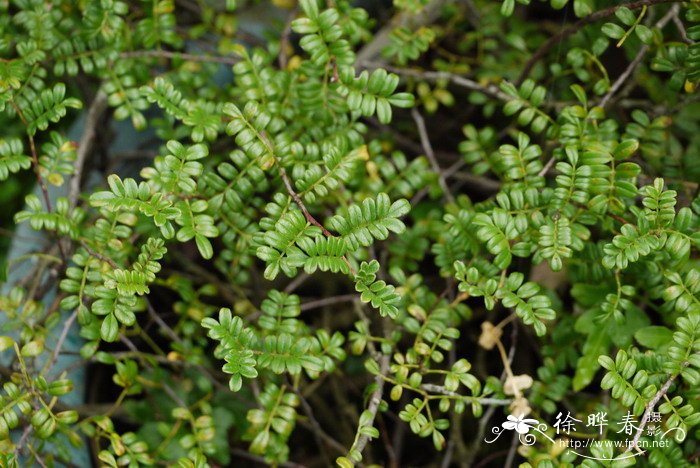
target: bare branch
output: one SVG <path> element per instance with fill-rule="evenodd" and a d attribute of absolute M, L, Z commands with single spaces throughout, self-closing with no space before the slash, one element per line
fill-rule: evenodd
<path fill-rule="evenodd" d="M 380 355 L 379 360 L 380 370 L 379 374 L 375 377 L 375 382 L 376 388 L 370 397 L 367 410 L 371 414 L 371 418 L 367 424 L 371 425 L 375 418 L 382 399 L 385 382 L 384 376 L 388 375 L 390 359 L 388 355 Z M 365 434 L 361 434 L 354 446 L 355 449 L 361 453 L 366 446 L 369 440 L 369 436 Z"/>
<path fill-rule="evenodd" d="M 659 401 L 668 391 L 676 377 L 676 375 L 671 375 L 664 384 L 647 404 L 641 420 L 634 437 L 632 441 L 628 446 L 624 453 L 629 452 L 637 447 L 638 442 L 642 435 L 645 427 L 648 422 L 655 407 Z"/>
<path fill-rule="evenodd" d="M 478 397 L 475 398 L 466 396 L 455 392 L 450 391 L 441 386 L 433 384 L 422 384 L 421 388 L 429 392 L 437 393 L 455 398 L 472 399 L 476 400 L 483 405 L 488 406 L 506 406 L 513 402 L 511 399 L 480 398 Z"/>
<path fill-rule="evenodd" d="M 87 113 L 83 132 L 80 140 L 78 146 L 76 159 L 74 163 L 74 174 L 70 182 L 68 198 L 70 210 L 73 210 L 77 205 L 81 187 L 82 172 L 88 155 L 92 148 L 96 133 L 97 126 L 101 116 L 107 108 L 107 96 L 103 91 L 99 90 L 93 100 Z"/>
<path fill-rule="evenodd" d="M 377 57 L 389 42 L 391 34 L 397 26 L 404 25 L 410 20 L 412 28 L 417 29 L 422 26 L 433 22 L 439 13 L 446 0 L 431 0 L 426 6 L 422 8 L 421 12 L 415 15 L 403 10 L 376 33 L 372 41 L 364 46 L 357 54 L 357 61 L 362 62 L 372 60 Z"/>
<path fill-rule="evenodd" d="M 292 198 L 300 209 L 309 223 L 320 228 L 323 234 L 327 237 L 336 237 L 311 215 L 300 196 L 296 192 L 293 187 L 290 179 L 285 170 L 277 160 L 277 165 L 283 182 L 288 193 Z M 356 271 L 350 263 L 346 256 L 343 256 L 342 258 L 351 273 L 354 277 L 356 275 Z"/>
<path fill-rule="evenodd" d="M 296 8 L 291 9 L 287 17 L 285 27 L 281 34 L 280 41 L 279 51 L 278 56 L 278 64 L 279 68 L 283 70 L 286 69 L 288 61 L 287 50 L 290 46 L 290 38 L 292 31 L 291 24 L 297 14 L 297 6 Z"/>
<path fill-rule="evenodd" d="M 627 81 L 630 77 L 638 68 L 649 49 L 649 46 L 643 45 L 639 50 L 637 54 L 620 76 L 616 80 L 604 97 L 601 100 L 599 104 L 603 108 L 607 106 L 611 99 Z M 659 29 L 664 27 L 675 16 L 677 16 L 680 6 L 677 4 L 671 8 L 667 14 L 658 21 L 654 26 Z"/>
<path fill-rule="evenodd" d="M 573 34 L 583 27 L 597 21 L 614 15 L 617 10 L 622 7 L 626 7 L 632 10 L 638 9 L 643 7 L 657 4 L 678 2 L 680 0 L 639 0 L 639 1 L 628 3 L 624 3 L 605 9 L 597 11 L 585 17 L 563 29 L 558 33 L 546 40 L 525 64 L 521 73 L 515 83 L 517 87 L 527 78 L 537 62 L 541 60 L 553 46 L 558 44 L 569 36 Z"/>
<path fill-rule="evenodd" d="M 217 63 L 231 65 L 238 63 L 240 59 L 234 56 L 224 56 L 200 55 L 188 53 L 167 51 L 168 50 L 139 50 L 137 51 L 132 51 L 122 52 L 120 55 L 121 58 L 158 58 L 179 59 L 191 61 L 202 62 Z"/>
<path fill-rule="evenodd" d="M 358 63 L 364 68 L 370 70 L 381 68 L 401 76 L 409 76 L 432 82 L 439 80 L 447 80 L 456 85 L 467 89 L 480 92 L 494 98 L 504 101 L 512 100 L 512 98 L 503 92 L 495 85 L 483 85 L 475 81 L 465 77 L 448 72 L 440 71 L 428 71 L 410 68 L 402 68 L 390 66 L 377 62 L 366 61 Z"/>
<path fill-rule="evenodd" d="M 44 374 L 49 371 L 56 361 L 62 347 L 64 343 L 67 338 L 68 333 L 71 327 L 77 318 L 79 309 L 82 304 L 81 303 L 70 315 L 65 322 L 54 349 L 50 357 L 47 361 L 43 369 Z"/>
<path fill-rule="evenodd" d="M 424 119 L 418 111 L 418 110 L 414 108 L 411 113 L 417 126 L 421 142 L 426 156 L 430 162 L 433 169 L 437 174 L 439 179 L 439 183 L 443 191 L 445 196 L 450 203 L 454 203 L 455 199 L 450 190 L 445 180 L 445 177 L 437 161 L 429 138 Z"/>
<path fill-rule="evenodd" d="M 692 44 L 693 42 L 689 38 L 685 27 L 679 17 L 679 10 L 676 10 L 672 17 L 672 20 L 678 31 L 680 35 L 683 42 L 687 44 Z"/>
<path fill-rule="evenodd" d="M 344 454 L 346 449 L 343 445 L 325 431 L 323 429 L 314 415 L 313 410 L 304 396 L 297 388 L 293 388 L 294 391 L 299 398 L 302 407 L 308 419 L 309 424 L 309 429 L 313 431 L 316 436 L 339 453 Z"/>
<path fill-rule="evenodd" d="M 556 161 L 555 157 L 551 157 L 540 172 L 539 171 L 538 176 L 545 176 L 549 171 Z"/>
<path fill-rule="evenodd" d="M 336 304 L 346 302 L 350 302 L 360 297 L 355 293 L 329 297 L 311 301 L 303 303 L 300 307 L 301 311 L 304 311 Z"/>

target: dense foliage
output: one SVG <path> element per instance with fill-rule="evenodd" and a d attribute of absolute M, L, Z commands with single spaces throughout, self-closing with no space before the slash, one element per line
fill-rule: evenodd
<path fill-rule="evenodd" d="M 217 466 L 266 463 L 278 466 L 347 466 L 376 463 L 389 466 L 506 466 L 518 461 L 530 466 L 696 466 L 700 457 L 700 105 L 700 2 L 663 0 L 468 0 L 320 1 L 100 0 L 0 1 L 0 200 L 3 206 L 0 313 L 0 459 L 3 466 L 72 466 L 83 456 L 99 466 Z M 573 451 L 571 441 L 628 441 L 628 445 L 591 444 Z M 562 414 L 579 423 L 579 431 L 563 431 Z M 630 430 L 616 430 L 622 420 L 635 421 Z M 535 426 L 544 437 L 525 440 Z M 499 428 L 517 430 L 500 439 Z"/>

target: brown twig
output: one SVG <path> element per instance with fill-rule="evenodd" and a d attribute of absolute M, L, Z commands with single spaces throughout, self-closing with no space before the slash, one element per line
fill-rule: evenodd
<path fill-rule="evenodd" d="M 609 90 L 601 100 L 598 106 L 605 108 L 612 98 L 628 80 L 631 75 L 635 72 L 650 48 L 648 45 L 643 45 L 639 50 L 635 57 L 629 64 L 620 76 L 616 80 Z M 663 28 L 678 13 L 680 6 L 676 4 L 653 26 L 656 28 Z"/>
<path fill-rule="evenodd" d="M 147 311 L 150 317 L 173 342 L 180 344 L 183 342 L 182 340 L 174 331 L 160 316 L 154 308 L 151 302 L 148 298 L 144 296 L 147 307 Z"/>
<path fill-rule="evenodd" d="M 376 62 L 365 61 L 359 63 L 363 68 L 371 70 L 381 68 L 401 76 L 409 76 L 428 81 L 447 80 L 456 85 L 467 89 L 480 92 L 494 98 L 504 101 L 512 100 L 512 97 L 503 92 L 496 85 L 483 85 L 471 79 L 445 71 L 426 71 L 418 69 L 395 67 Z"/>
<path fill-rule="evenodd" d="M 311 215 L 300 196 L 296 192 L 293 187 L 290 179 L 285 170 L 278 161 L 277 164 L 279 172 L 288 193 L 300 209 L 309 223 L 320 228 L 321 232 L 327 237 L 336 237 L 329 231 Z M 353 276 L 356 276 L 356 271 L 350 263 L 346 256 L 341 256 L 344 262 Z"/>
<path fill-rule="evenodd" d="M 40 186 L 47 209 L 48 213 L 52 212 L 52 208 L 49 197 L 47 187 L 40 173 L 40 169 L 37 151 L 33 135 L 28 132 L 28 140 L 30 145 L 30 149 L 32 161 L 32 165 L 38 182 Z M 17 113 L 18 116 L 24 125 L 28 127 L 28 123 L 21 110 L 14 100 L 14 99 L 9 101 Z"/>
<path fill-rule="evenodd" d="M 679 12 L 677 9 L 672 18 L 672 20 L 678 31 L 680 35 L 683 42 L 687 44 L 692 44 L 693 42 L 689 38 L 685 27 L 679 17 Z"/>
<path fill-rule="evenodd" d="M 107 107 L 107 96 L 103 91 L 99 90 L 93 100 L 87 113 L 82 135 L 78 145 L 76 159 L 74 163 L 74 174 L 71 180 L 68 197 L 70 210 L 72 210 L 76 207 L 80 193 L 82 174 L 85 163 L 88 155 L 91 151 L 96 134 L 97 126 L 101 116 Z"/>
<path fill-rule="evenodd" d="M 354 293 L 349 293 L 351 294 L 347 294 L 329 297 L 302 303 L 299 310 L 304 311 L 314 309 L 345 302 L 350 302 L 358 298 L 358 294 Z"/>
<path fill-rule="evenodd" d="M 64 342 L 67 338 L 68 333 L 72 325 L 75 321 L 78 315 L 79 308 L 83 305 L 81 303 L 70 315 L 65 322 L 63 327 L 50 358 L 47 361 L 45 365 L 42 373 L 46 373 L 53 365 L 57 359 Z"/>
<path fill-rule="evenodd" d="M 289 48 L 290 40 L 290 36 L 292 32 L 291 24 L 297 13 L 297 6 L 296 8 L 291 9 L 287 17 L 285 27 L 281 34 L 280 41 L 280 48 L 278 56 L 278 65 L 281 70 L 283 70 L 287 68 L 288 59 L 287 54 L 287 49 Z"/>
<path fill-rule="evenodd" d="M 637 447 L 637 444 L 643 433 L 645 427 L 648 422 L 655 407 L 658 402 L 668 391 L 676 377 L 676 375 L 671 375 L 664 384 L 647 404 L 641 420 L 633 439 L 625 451 L 625 453 L 629 452 Z"/>
<path fill-rule="evenodd" d="M 678 2 L 680 0 L 640 0 L 633 2 L 620 4 L 609 8 L 597 11 L 585 17 L 563 29 L 558 33 L 546 40 L 534 54 L 530 58 L 526 63 L 520 75 L 515 83 L 518 87 L 528 77 L 535 64 L 541 60 L 553 46 L 559 43 L 569 36 L 573 34 L 583 27 L 587 25 L 610 16 L 614 15 L 617 10 L 622 7 L 626 7 L 632 10 L 657 4 Z"/>
<path fill-rule="evenodd" d="M 371 425 L 376 417 L 378 409 L 382 399 L 385 382 L 384 376 L 388 373 L 390 361 L 389 356 L 383 354 L 379 356 L 380 373 L 375 377 L 375 383 L 376 387 L 370 397 L 367 410 L 371 414 L 371 418 L 369 419 L 367 424 Z M 353 447 L 361 454 L 369 441 L 369 436 L 362 433 Z"/>
<path fill-rule="evenodd" d="M 203 62 L 217 63 L 229 65 L 234 65 L 240 61 L 239 57 L 229 56 L 195 55 L 195 54 L 162 50 L 139 50 L 133 51 L 122 52 L 120 55 L 121 58 L 159 58 L 180 59 L 192 61 Z"/>
<path fill-rule="evenodd" d="M 375 34 L 373 40 L 364 46 L 357 54 L 357 61 L 360 62 L 371 60 L 380 55 L 381 52 L 390 41 L 391 34 L 398 25 L 405 25 L 410 19 L 412 28 L 417 29 L 424 25 L 432 23 L 439 14 L 446 0 L 431 0 L 422 9 L 419 14 L 414 14 L 407 11 L 402 11 L 393 18 Z"/>
<path fill-rule="evenodd" d="M 375 377 L 374 382 L 376 387 L 370 396 L 367 410 L 371 416 L 365 424 L 372 425 L 377 415 L 379 404 L 381 403 L 386 381 L 386 376 L 389 372 L 391 359 L 390 355 L 379 352 L 373 341 L 368 341 L 367 348 L 372 359 L 378 362 L 380 368 L 379 372 Z M 369 436 L 365 434 L 360 434 L 353 444 L 350 450 L 356 450 L 361 454 L 369 441 Z M 360 303 L 355 301 L 355 311 L 362 321 L 369 327 L 369 319 L 364 312 Z M 385 335 L 389 333 L 386 327 L 390 322 L 384 320 L 385 330 Z"/>
<path fill-rule="evenodd" d="M 120 268 L 112 259 L 108 257 L 101 254 L 90 247 L 85 241 L 81 240 L 80 244 L 88 253 L 90 255 L 102 261 L 107 263 L 114 269 Z"/>
<path fill-rule="evenodd" d="M 516 450 L 519 444 L 519 434 L 515 431 L 512 438 L 510 447 L 504 464 L 504 468 L 511 468 L 515 457 Z"/>
<path fill-rule="evenodd" d="M 546 175 L 557 160 L 553 157 L 551 157 L 540 172 L 537 175 L 541 177 Z"/>
<path fill-rule="evenodd" d="M 439 385 L 426 383 L 427 384 L 421 384 L 421 389 L 428 391 L 428 392 L 437 393 L 455 398 L 465 398 L 465 395 L 459 394 L 459 393 L 447 390 L 445 387 Z M 476 397 L 475 400 L 478 400 L 478 402 L 485 406 L 506 406 L 512 403 L 512 399 L 483 398 Z"/>
<path fill-rule="evenodd" d="M 27 131 L 30 148 L 33 169 L 42 193 L 43 198 L 46 206 L 47 212 L 50 213 L 53 211 L 52 206 L 45 181 L 41 175 L 39 162 L 35 142 L 32 134 Z M 11 99 L 10 102 L 22 122 L 27 127 L 28 123 L 21 110 L 14 100 L 15 99 Z M 67 256 L 61 243 L 59 241 L 58 246 L 64 265 L 67 261 Z"/>
<path fill-rule="evenodd" d="M 309 223 L 320 228 L 323 234 L 328 237 L 334 237 L 331 233 L 311 215 L 303 202 L 292 186 L 291 181 L 284 168 L 280 165 L 277 165 L 282 179 L 288 193 L 300 209 Z"/>
<path fill-rule="evenodd" d="M 261 456 L 259 456 L 252 454 L 246 450 L 236 448 L 232 448 L 230 451 L 232 455 L 233 455 L 242 459 L 259 464 L 262 466 L 270 466 L 266 459 Z M 306 468 L 305 465 L 300 464 L 292 462 L 284 462 L 277 465 L 283 468 Z"/>
<path fill-rule="evenodd" d="M 616 80 L 605 95 L 603 97 L 598 105 L 604 108 L 607 106 L 610 100 L 619 90 L 640 64 L 647 52 L 649 48 L 648 46 L 644 45 L 639 50 L 636 56 L 629 64 L 620 76 Z"/>
<path fill-rule="evenodd" d="M 416 108 L 413 108 L 411 112 L 413 118 L 416 124 L 423 149 L 433 169 L 437 174 L 439 183 L 443 191 L 445 197 L 450 203 L 454 203 L 455 199 L 446 182 L 444 174 L 439 165 L 436 158 L 429 138 L 424 119 L 420 113 Z"/>
<path fill-rule="evenodd" d="M 310 275 L 306 273 L 300 273 L 284 288 L 283 292 L 287 294 L 291 294 L 299 287 L 308 279 L 309 279 Z"/>
<path fill-rule="evenodd" d="M 188 406 L 177 394 L 168 384 L 161 380 L 160 382 L 160 386 L 177 405 L 183 408 L 188 408 Z M 128 337 L 122 335 L 120 339 L 127 347 L 137 355 L 141 354 L 138 349 Z M 149 363 L 147 359 L 141 359 L 142 363 L 152 371 L 154 370 L 153 366 Z"/>
<path fill-rule="evenodd" d="M 309 428 L 319 440 L 319 441 L 319 445 L 323 451 L 323 446 L 320 441 L 324 441 L 328 445 L 334 449 L 340 454 L 344 454 L 346 449 L 343 445 L 325 431 L 323 429 L 314 415 L 313 410 L 304 396 L 298 389 L 294 388 L 294 391 L 299 398 L 302 408 L 308 419 L 309 424 Z"/>

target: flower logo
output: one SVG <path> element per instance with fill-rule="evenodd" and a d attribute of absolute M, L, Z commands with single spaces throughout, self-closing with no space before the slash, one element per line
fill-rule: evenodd
<path fill-rule="evenodd" d="M 529 430 L 538 424 L 538 421 L 534 419 L 524 419 L 524 414 L 519 415 L 521 416 L 516 417 L 512 415 L 507 415 L 507 421 L 502 423 L 502 427 L 507 430 L 516 430 L 520 434 L 527 434 Z"/>

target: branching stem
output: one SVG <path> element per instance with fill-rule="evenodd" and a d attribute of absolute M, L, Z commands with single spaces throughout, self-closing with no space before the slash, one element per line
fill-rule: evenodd
<path fill-rule="evenodd" d="M 664 384 L 647 404 L 641 420 L 633 439 L 625 451 L 625 453 L 637 448 L 637 445 L 651 416 L 651 414 L 659 401 L 668 391 L 676 377 L 676 375 L 671 375 Z"/>
<path fill-rule="evenodd" d="M 649 6 L 657 4 L 677 2 L 679 0 L 639 0 L 631 3 L 624 3 L 605 9 L 597 11 L 585 17 L 563 29 L 558 33 L 546 40 L 525 64 L 522 71 L 515 84 L 519 87 L 526 78 L 527 78 L 534 67 L 549 51 L 554 46 L 558 44 L 566 38 L 585 26 L 600 20 L 614 15 L 617 10 L 622 7 L 626 7 L 631 10 L 639 9 L 645 6 Z"/>

